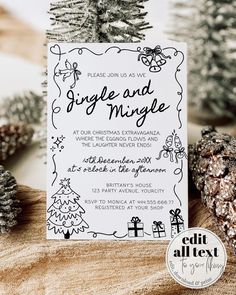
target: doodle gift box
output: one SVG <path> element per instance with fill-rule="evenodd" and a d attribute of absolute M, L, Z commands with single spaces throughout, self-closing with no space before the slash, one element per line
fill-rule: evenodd
<path fill-rule="evenodd" d="M 187 166 L 187 145 L 186 48 L 185 44 L 158 39 L 155 43 L 124 43 L 120 44 L 92 43 L 80 44 L 56 43 L 48 45 L 48 179 L 47 202 L 47 239 L 90 239 L 133 240 L 168 240 L 188 227 Z"/>

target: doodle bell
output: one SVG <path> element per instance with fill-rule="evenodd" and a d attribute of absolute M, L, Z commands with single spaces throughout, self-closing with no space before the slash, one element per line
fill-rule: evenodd
<path fill-rule="evenodd" d="M 158 44 L 154 49 L 148 48 L 150 47 L 146 47 L 142 50 L 145 51 L 139 54 L 138 60 L 143 62 L 143 64 L 149 67 L 149 71 L 152 72 L 160 72 L 163 65 L 166 64 L 166 60 L 164 59 L 171 58 L 170 56 L 165 56 L 162 51 L 161 47 Z"/>

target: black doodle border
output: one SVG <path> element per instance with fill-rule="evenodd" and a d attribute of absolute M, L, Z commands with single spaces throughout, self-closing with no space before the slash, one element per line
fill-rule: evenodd
<path fill-rule="evenodd" d="M 104 236 L 108 236 L 112 237 L 112 236 L 117 239 L 122 239 L 128 236 L 128 234 L 122 235 L 124 236 L 119 236 L 117 235 L 117 231 L 115 231 L 112 233 L 106 233 L 100 232 L 90 231 L 86 233 L 88 234 L 92 234 L 92 236 L 95 240 L 99 235 Z"/>
<path fill-rule="evenodd" d="M 57 99 L 61 97 L 62 91 L 60 85 L 57 83 L 56 78 L 58 76 L 57 71 L 62 56 L 70 53 L 74 51 L 77 51 L 78 55 L 82 55 L 84 51 L 85 50 L 97 56 L 102 56 L 108 52 L 113 49 L 117 49 L 117 54 L 118 54 L 124 51 L 132 52 L 137 53 L 142 53 L 142 49 L 139 45 L 136 50 L 134 50 L 126 48 L 121 48 L 118 46 L 111 46 L 104 51 L 105 52 L 97 53 L 95 52 L 86 47 L 76 47 L 68 51 L 62 52 L 61 48 L 59 44 L 55 44 L 50 47 L 50 52 L 54 55 L 58 56 L 58 60 L 54 68 L 53 80 L 55 84 L 58 89 L 58 98 L 53 101 L 51 107 L 52 112 L 51 117 L 52 126 L 57 130 L 57 129 L 54 118 L 56 114 L 60 113 L 61 109 L 59 106 L 55 106 Z M 183 96 L 184 90 L 182 85 L 179 80 L 178 75 L 179 72 L 181 72 L 181 67 L 184 63 L 185 57 L 184 53 L 180 50 L 178 50 L 174 47 L 166 47 L 161 50 L 163 51 L 172 49 L 173 51 L 174 49 L 174 55 L 175 57 L 181 54 L 182 58 L 176 69 L 174 76 L 177 84 L 179 85 L 179 90 L 176 95 L 180 96 L 180 98 L 177 104 L 176 108 L 179 124 L 179 128 L 180 130 L 183 126 L 181 116 L 182 108 L 181 110 L 180 106 L 183 100 Z M 53 50 L 57 48 L 57 52 Z"/>
<path fill-rule="evenodd" d="M 128 237 L 128 234 L 122 235 L 124 236 L 119 236 L 117 235 L 117 231 L 115 231 L 112 233 L 106 233 L 100 232 L 90 231 L 86 233 L 88 234 L 92 234 L 92 236 L 95 240 L 99 235 L 102 236 L 108 236 L 112 237 L 112 236 L 117 239 L 123 239 L 127 237 L 128 238 L 129 238 L 128 240 L 142 239 L 144 237 Z M 152 235 L 144 231 L 144 234 L 148 236 L 152 236 Z"/>
<path fill-rule="evenodd" d="M 174 54 L 174 56 L 178 56 L 179 52 L 180 53 L 182 57 L 181 61 L 178 65 L 176 69 L 175 75 L 175 79 L 177 83 L 179 86 L 179 91 L 177 93 L 180 97 L 179 101 L 176 107 L 176 110 L 178 114 L 179 126 L 178 130 L 179 128 L 180 130 L 183 126 L 182 120 L 181 119 L 181 115 L 182 109 L 180 108 L 181 102 L 182 104 L 184 91 L 183 87 L 178 78 L 178 73 L 181 72 L 181 69 L 180 69 L 183 64 L 185 60 L 185 56 L 183 52 L 179 50 L 178 50 L 174 47 L 167 47 L 162 49 L 165 50 L 171 49 L 175 51 Z"/>
<path fill-rule="evenodd" d="M 107 233 L 98 231 L 90 231 L 86 233 L 88 234 L 92 234 L 92 236 L 95 240 L 99 235 L 102 236 L 108 236 L 113 237 L 117 239 L 123 239 L 127 237 L 128 238 L 132 240 L 134 238 L 144 238 L 142 237 L 131 237 L 130 238 L 129 233 L 122 235 L 117 235 L 118 230 L 116 230 L 111 233 Z M 131 219 L 131 223 L 135 222 L 132 220 L 138 220 L 138 223 L 142 222 L 140 221 L 142 220 L 138 218 L 140 217 L 132 217 Z M 152 235 L 146 232 L 145 231 L 143 227 L 143 231 L 144 235 L 145 235 L 151 236 Z M 144 224 L 143 222 L 142 224 Z"/>
<path fill-rule="evenodd" d="M 179 184 L 181 182 L 184 176 L 183 167 L 183 159 L 181 159 L 180 163 L 180 167 L 176 168 L 174 171 L 174 175 L 176 175 L 176 176 L 180 175 L 180 178 L 178 182 Z"/>
<path fill-rule="evenodd" d="M 176 189 L 177 185 L 175 184 L 173 188 L 173 192 L 178 201 L 179 201 L 180 207 L 182 207 L 182 202 L 176 191 Z"/>
<path fill-rule="evenodd" d="M 55 183 L 58 178 L 59 175 L 57 170 L 57 166 L 56 159 L 57 153 L 53 151 L 53 155 L 52 153 L 51 158 L 53 164 L 53 168 L 52 175 L 55 175 L 52 181 L 51 186 L 53 187 Z M 66 139 L 66 137 L 63 138 Z"/>
<path fill-rule="evenodd" d="M 113 237 L 120 240 L 126 238 L 126 240 L 136 240 L 136 239 L 140 240 L 144 237 L 129 237 L 128 233 L 123 235 L 117 235 L 118 231 L 115 231 L 111 233 L 100 232 L 94 231 L 88 231 L 87 234 L 92 234 L 92 237 L 95 239 L 99 237 L 97 236 L 102 236 Z M 156 221 L 154 221 L 151 226 L 152 230 L 152 233 L 149 233 L 143 230 L 144 236 L 147 235 L 145 236 L 153 237 L 154 240 L 164 238 L 168 237 L 167 236 L 166 228 L 164 223 L 162 222 L 161 222 L 164 227 L 165 236 L 163 237 L 154 237 L 153 226 L 153 224 L 154 226 Z M 171 231 L 170 234 L 171 236 Z"/>
<path fill-rule="evenodd" d="M 178 194 L 176 190 L 179 183 L 183 180 L 184 176 L 184 158 L 187 160 L 188 159 L 187 155 L 184 151 L 184 157 L 178 160 L 178 158 L 176 152 L 177 151 L 170 147 L 169 147 L 166 145 L 164 145 L 162 150 L 160 151 L 158 156 L 156 159 L 156 160 L 160 160 L 164 152 L 168 156 L 164 157 L 170 159 L 171 164 L 172 163 L 179 164 L 180 162 L 180 166 L 179 166 L 174 170 L 173 174 L 180 177 L 177 183 L 175 183 L 172 189 L 173 193 L 178 201 L 180 206 L 181 207 L 182 207 L 182 203 L 181 199 Z M 176 160 L 175 162 L 173 157 L 172 152 L 176 154 L 175 158 Z M 177 134 L 175 130 L 173 130 L 172 135 Z M 182 145 L 182 140 L 181 142 L 181 147 Z M 183 150 L 185 150 L 184 146 L 183 149 Z"/>
<path fill-rule="evenodd" d="M 180 177 L 177 184 L 175 184 L 173 188 L 173 192 L 179 202 L 181 208 L 182 206 L 182 202 L 179 196 L 176 191 L 177 186 L 183 179 L 184 175 L 184 171 L 183 167 L 184 165 L 184 161 L 182 158 L 180 161 L 180 167 L 177 167 L 174 171 L 174 175 L 176 176 L 180 176 Z M 188 159 L 186 156 L 186 160 Z"/>
<path fill-rule="evenodd" d="M 58 95 L 59 96 L 55 99 L 54 99 L 51 105 L 51 122 L 54 129 L 57 130 L 57 128 L 55 124 L 54 118 L 55 114 L 58 114 L 61 110 L 62 109 L 58 106 L 55 106 L 56 103 L 59 97 L 60 99 L 62 92 L 60 87 L 56 80 L 57 73 L 57 69 L 60 63 L 62 54 L 60 45 L 56 44 L 50 47 L 50 52 L 53 54 L 58 56 L 58 60 L 53 70 L 53 80 L 59 92 Z M 56 48 L 58 49 L 58 53 L 56 53 L 51 49 Z"/>
<path fill-rule="evenodd" d="M 102 56 L 108 52 L 113 49 L 117 49 L 117 54 L 122 53 L 120 52 L 125 51 L 137 53 L 141 54 L 141 48 L 139 45 L 136 50 L 133 50 L 125 48 L 121 48 L 118 46 L 111 46 L 102 53 L 97 53 L 93 51 L 86 47 L 76 47 L 66 52 L 62 52 L 61 48 L 59 44 L 55 44 L 50 47 L 50 52 L 55 55 L 58 56 L 58 60 L 54 68 L 53 73 L 53 80 L 58 90 L 58 98 L 54 99 L 51 105 L 51 122 L 54 129 L 57 130 L 57 127 L 55 123 L 55 115 L 61 112 L 61 106 L 55 105 L 60 97 L 61 97 L 62 91 L 60 86 L 57 82 L 56 77 L 58 76 L 57 69 L 60 63 L 62 56 L 77 50 L 77 54 L 82 55 L 84 50 L 86 50 L 93 54 L 97 56 Z M 181 70 L 181 67 L 185 60 L 185 56 L 182 51 L 178 50 L 174 47 L 166 47 L 161 50 L 167 50 L 171 49 L 174 50 L 174 56 L 178 56 L 179 52 L 181 54 L 182 58 L 176 69 L 174 76 L 176 81 L 179 86 L 179 90 L 177 94 L 180 98 L 176 107 L 176 110 L 178 114 L 179 128 L 180 130 L 183 126 L 181 116 L 182 108 L 181 110 L 180 106 L 183 100 L 183 93 L 184 89 L 178 78 L 178 74 Z M 118 236 L 116 230 L 112 233 L 107 233 L 91 231 L 87 234 L 92 234 L 94 239 L 99 235 L 112 236 L 118 239 L 124 239 L 128 234 L 122 236 Z M 58 177 L 57 167 L 55 159 L 56 154 L 52 154 L 52 159 L 54 167 L 53 176 L 55 173 L 55 178 L 52 183 L 52 187 L 53 186 Z M 183 180 L 183 160 L 181 160 L 181 167 L 176 169 L 174 173 L 176 175 L 181 175 L 181 179 L 177 182 L 179 183 Z M 176 184 L 174 185 L 173 191 L 179 202 L 182 207 L 182 203 L 176 192 Z M 145 235 L 151 236 L 151 234 L 144 232 Z M 52 49 L 58 48 L 56 52 Z M 180 172 L 176 174 L 178 169 Z"/>
<path fill-rule="evenodd" d="M 53 154 L 52 156 L 52 160 L 54 168 L 52 174 L 52 175 L 56 175 L 55 176 L 52 182 L 51 186 L 55 186 L 54 185 L 58 177 L 57 167 L 55 158 L 56 156 L 56 154 Z"/>

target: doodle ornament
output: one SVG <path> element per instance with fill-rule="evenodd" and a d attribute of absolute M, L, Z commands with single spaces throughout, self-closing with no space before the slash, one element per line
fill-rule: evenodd
<path fill-rule="evenodd" d="M 179 137 L 174 130 L 171 135 L 170 135 L 166 138 L 165 145 L 163 145 L 163 149 L 160 151 L 158 156 L 156 159 L 156 160 L 160 160 L 162 156 L 165 158 L 169 158 L 170 160 L 170 162 L 174 162 L 174 158 L 176 163 L 177 163 L 184 158 L 188 159 L 187 158 L 187 155 L 185 151 L 185 149 L 182 145 L 182 143 Z"/>
<path fill-rule="evenodd" d="M 149 71 L 154 73 L 159 72 L 161 71 L 161 67 L 166 64 L 166 59 L 171 59 L 171 56 L 166 56 L 163 52 L 160 45 L 157 45 L 154 49 L 148 48 L 150 47 L 145 47 L 143 48 L 143 52 L 139 54 L 138 58 L 139 62 L 141 60 L 143 64 L 149 67 Z"/>

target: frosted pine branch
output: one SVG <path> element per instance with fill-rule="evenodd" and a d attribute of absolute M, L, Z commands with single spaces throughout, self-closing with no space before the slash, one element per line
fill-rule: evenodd
<path fill-rule="evenodd" d="M 171 32 L 171 37 L 180 41 L 184 41 L 188 43 L 189 53 L 189 95 L 191 103 L 200 109 L 206 109 L 218 116 L 225 116 L 234 118 L 236 113 L 236 75 L 235 71 L 236 67 L 236 54 L 235 56 L 236 45 L 235 41 L 236 37 L 236 2 L 233 0 L 201 0 L 197 1 L 191 0 L 173 0 L 173 18 Z"/>
<path fill-rule="evenodd" d="M 144 30 L 150 29 L 149 23 L 145 19 L 147 13 L 143 11 L 144 9 L 144 2 L 149 0 L 67 0 L 63 0 L 51 4 L 50 12 L 52 24 L 52 29 L 48 33 L 48 38 L 50 41 L 79 42 L 137 42 L 145 38 Z"/>

